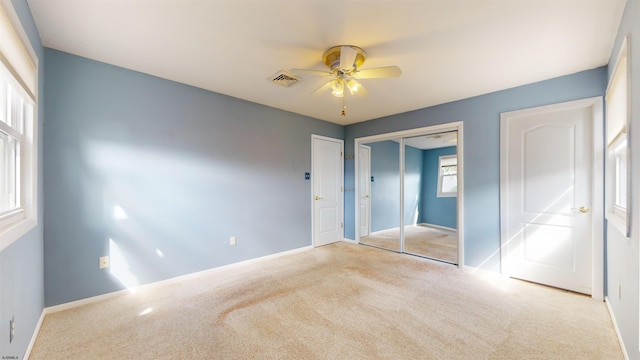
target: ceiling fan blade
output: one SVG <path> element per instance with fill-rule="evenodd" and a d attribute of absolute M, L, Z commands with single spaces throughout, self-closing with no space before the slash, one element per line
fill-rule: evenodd
<path fill-rule="evenodd" d="M 292 69 L 290 70 L 293 74 L 303 76 L 330 76 L 333 74 L 327 71 L 316 70 L 308 69 Z"/>
<path fill-rule="evenodd" d="M 353 76 L 358 79 L 383 78 L 390 78 L 399 77 L 401 74 L 401 70 L 396 66 L 390 66 L 386 67 L 382 67 L 369 69 L 359 70 Z"/>
<path fill-rule="evenodd" d="M 327 82 L 320 87 L 314 91 L 313 90 L 312 95 L 316 95 L 329 90 L 332 90 L 334 85 L 335 79 L 334 79 Z"/>
<path fill-rule="evenodd" d="M 362 98 L 366 97 L 370 95 L 369 91 L 363 86 L 361 86 L 355 94 L 357 96 Z"/>
<path fill-rule="evenodd" d="M 351 69 L 354 67 L 354 63 L 356 59 L 357 54 L 357 50 L 350 46 L 343 46 L 341 47 L 340 58 L 340 68 L 345 69 Z"/>

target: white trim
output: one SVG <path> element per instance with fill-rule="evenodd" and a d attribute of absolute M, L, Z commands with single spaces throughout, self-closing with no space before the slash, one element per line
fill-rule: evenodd
<path fill-rule="evenodd" d="M 598 300 L 604 300 L 604 232 L 603 228 L 604 210 L 603 194 L 604 190 L 603 178 L 604 172 L 603 154 L 604 149 L 603 130 L 603 97 L 599 96 L 579 100 L 560 103 L 514 111 L 501 113 L 500 118 L 500 230 L 500 246 L 501 272 L 505 277 L 510 275 L 510 265 L 508 261 L 506 241 L 508 237 L 506 225 L 508 220 L 507 205 L 507 183 L 508 159 L 506 155 L 508 151 L 508 122 L 510 118 L 566 110 L 592 107 L 592 130 L 593 154 L 591 204 L 592 270 L 592 281 L 591 288 L 592 298 Z"/>
<path fill-rule="evenodd" d="M 463 124 L 462 120 L 448 123 L 406 130 L 363 137 L 354 139 L 354 152 L 355 162 L 354 166 L 355 200 L 354 214 L 355 232 L 356 241 L 359 243 L 359 200 L 358 157 L 357 150 L 361 144 L 372 142 L 388 140 L 396 140 L 399 138 L 411 137 L 436 133 L 440 132 L 457 131 L 457 139 L 458 175 L 457 214 L 458 240 L 458 250 L 457 267 L 464 267 L 464 169 Z M 404 211 L 402 191 L 400 195 L 401 203 L 401 215 L 400 219 L 403 219 L 402 212 Z M 403 160 L 401 157 L 401 163 L 403 168 Z M 404 227 L 400 226 L 401 232 Z M 405 172 L 401 170 L 401 175 Z M 400 185 L 403 186 L 403 180 Z"/>
<path fill-rule="evenodd" d="M 298 253 L 314 249 L 313 246 L 306 246 L 294 249 L 242 261 L 184 275 L 142 285 L 128 289 L 125 289 L 109 293 L 47 307 L 43 310 L 44 314 L 50 314 L 94 303 L 116 297 L 137 292 L 143 290 L 152 289 L 156 287 L 177 283 L 216 273 L 216 272 L 231 269 L 256 263 Z"/>
<path fill-rule="evenodd" d="M 27 348 L 24 355 L 23 359 L 28 359 L 30 358 L 30 354 L 36 341 L 43 322 L 46 315 L 45 310 L 43 309 L 36 325 L 33 333 Z"/>
<path fill-rule="evenodd" d="M 451 159 L 456 158 L 456 169 L 457 167 L 457 155 L 453 154 L 454 155 L 442 155 L 438 157 L 438 164 L 437 193 L 437 197 L 457 197 L 457 191 L 443 192 L 442 188 L 444 179 L 445 176 L 451 176 L 453 175 L 444 175 L 443 173 L 442 164 L 443 160 Z M 456 171 L 456 179 L 457 177 L 457 169 Z M 456 185 L 457 187 L 457 182 Z"/>
<path fill-rule="evenodd" d="M 24 218 L 18 221 L 14 224 L 1 229 L 0 232 L 0 251 L 1 251 L 10 246 L 14 242 L 23 236 L 35 227 L 36 227 L 37 223 L 35 216 L 34 217 Z"/>
<path fill-rule="evenodd" d="M 354 163 L 354 172 L 359 172 L 360 168 L 359 167 L 359 160 L 360 148 L 366 148 L 369 154 L 368 156 L 369 158 L 368 170 L 369 168 L 369 174 L 371 174 L 371 147 L 366 145 L 360 145 L 354 150 L 358 152 L 358 156 L 353 155 L 355 160 Z M 368 202 L 368 211 L 367 228 L 368 226 L 367 233 L 370 234 L 371 232 L 371 198 L 369 195 Z M 356 236 L 355 242 L 359 245 L 359 236 Z M 357 197 L 356 199 L 357 207 L 359 208 L 360 204 Z M 370 179 L 368 179 L 370 185 L 371 184 Z M 359 221 L 357 225 L 359 228 Z M 355 193 L 355 189 L 354 187 L 354 195 Z M 358 211 L 359 214 L 359 209 Z"/>
<path fill-rule="evenodd" d="M 591 233 L 592 239 L 592 299 L 603 301 L 605 292 L 604 285 L 604 215 L 605 208 L 604 197 L 604 156 L 605 152 L 604 147 L 604 135 L 603 131 L 604 121 L 603 97 L 590 98 L 593 99 L 592 127 L 593 147 L 592 159 L 593 163 L 592 172 L 592 191 L 591 195 L 592 203 L 592 229 Z"/>
<path fill-rule="evenodd" d="M 25 85 L 21 82 L 18 90 L 25 94 L 28 101 L 33 103 L 32 121 L 25 121 L 23 125 L 21 142 L 20 187 L 21 206 L 24 216 L 20 217 L 16 216 L 1 223 L 0 234 L 0 251 L 4 250 L 38 225 L 38 176 L 38 141 L 39 107 L 38 102 L 39 76 L 39 60 L 16 12 L 10 0 L 0 0 L 0 6 L 9 19 L 13 28 L 36 67 L 34 75 L 35 85 L 34 94 L 29 94 L 29 90 L 21 88 Z M 15 79 L 20 83 L 19 77 Z"/>
<path fill-rule="evenodd" d="M 457 232 L 457 229 L 452 228 L 440 225 L 433 224 L 427 223 L 419 223 L 418 226 L 422 226 L 431 227 L 433 228 L 445 230 L 458 233 Z"/>
<path fill-rule="evenodd" d="M 631 237 L 632 209 L 632 193 L 631 188 L 632 184 L 631 173 L 631 143 L 629 131 L 631 124 L 631 109 L 632 99 L 631 86 L 630 35 L 628 34 L 623 39 L 615 61 L 614 69 L 608 81 L 605 97 L 605 102 L 612 105 L 607 105 L 605 122 L 606 134 L 606 165 L 608 170 L 605 176 L 605 218 L 627 238 Z M 617 177 L 613 172 L 616 166 L 612 163 L 617 157 L 613 151 L 617 146 L 615 142 L 626 141 L 625 155 L 626 167 L 626 209 L 621 209 L 616 206 L 617 200 L 615 193 L 618 187 Z M 625 113 L 626 117 L 620 125 L 611 119 L 616 117 L 610 112 L 617 108 L 611 98 L 614 94 L 613 91 L 622 89 L 615 85 L 624 79 L 626 86 L 624 90 L 626 98 L 624 100 L 626 106 Z"/>
<path fill-rule="evenodd" d="M 355 240 L 351 239 L 343 238 L 342 241 L 345 242 L 353 244 L 357 244 L 359 243 Z"/>
<path fill-rule="evenodd" d="M 400 139 L 399 156 L 399 165 L 400 171 L 399 175 L 400 179 L 399 200 L 400 213 L 399 218 L 400 222 L 399 227 L 399 233 L 400 239 L 399 243 L 400 247 L 399 251 L 402 253 L 406 253 L 405 250 L 405 241 L 402 240 L 405 239 L 405 197 L 405 172 L 406 168 L 405 163 L 405 139 L 404 137 Z"/>
<path fill-rule="evenodd" d="M 604 301 L 607 309 L 619 343 L 625 360 L 629 360 L 629 358 L 623 339 L 612 308 L 611 307 L 608 296 L 604 298 Z"/>
<path fill-rule="evenodd" d="M 314 173 L 313 175 L 315 150 L 314 147 L 314 140 L 322 140 L 340 143 L 340 150 L 342 155 L 340 169 L 341 169 L 340 184 L 341 191 L 340 202 L 338 206 L 341 213 L 340 216 L 342 224 L 340 238 L 344 238 L 344 140 L 319 135 L 311 134 L 311 184 L 310 188 L 311 194 L 310 193 L 311 205 L 311 231 L 312 245 L 316 247 L 315 231 L 315 227 L 314 184 Z"/>

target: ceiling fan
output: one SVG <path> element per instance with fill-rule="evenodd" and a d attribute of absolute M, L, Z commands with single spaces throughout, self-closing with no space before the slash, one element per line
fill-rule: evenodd
<path fill-rule="evenodd" d="M 367 55 L 365 51 L 359 47 L 351 45 L 338 45 L 330 48 L 323 53 L 322 60 L 330 70 L 292 69 L 291 72 L 297 75 L 303 76 L 307 75 L 328 77 L 332 78 L 312 93 L 315 94 L 323 92 L 330 89 L 332 95 L 343 98 L 343 107 L 341 115 L 346 117 L 345 91 L 347 91 L 352 95 L 367 96 L 369 93 L 358 80 L 361 79 L 384 78 L 392 78 L 401 76 L 401 70 L 396 66 L 391 66 L 366 69 L 358 69 L 365 62 Z"/>

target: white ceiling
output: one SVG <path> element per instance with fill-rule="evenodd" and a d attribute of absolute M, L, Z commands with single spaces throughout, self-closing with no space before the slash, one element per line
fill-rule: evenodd
<path fill-rule="evenodd" d="M 348 124 L 413 110 L 595 68 L 607 64 L 625 4 L 624 0 L 501 0 L 419 1 L 397 0 L 380 1 L 318 0 L 250 1 L 232 0 L 28 0 L 44 46 L 250 101 L 340 124 Z M 392 65 L 400 66 L 402 74 L 400 78 L 360 80 L 370 93 L 367 98 L 347 97 L 347 117 L 340 117 L 341 100 L 327 93 L 310 95 L 327 80 L 319 77 L 306 77 L 288 89 L 272 83 L 269 78 L 280 70 L 299 68 L 325 70 L 321 57 L 326 48 L 345 44 L 360 46 L 369 54 L 361 69 Z"/>
<path fill-rule="evenodd" d="M 405 138 L 405 145 L 407 145 L 419 149 L 426 150 L 446 147 L 455 146 L 457 145 L 457 132 L 455 131 L 450 132 L 438 133 L 420 136 L 415 137 Z"/>

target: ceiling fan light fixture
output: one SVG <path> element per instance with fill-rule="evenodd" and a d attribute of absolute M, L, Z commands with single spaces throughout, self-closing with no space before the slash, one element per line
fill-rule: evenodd
<path fill-rule="evenodd" d="M 336 79 L 332 81 L 331 85 L 332 91 L 332 95 L 336 97 L 343 97 L 344 95 L 344 84 L 342 80 L 343 79 Z"/>
<path fill-rule="evenodd" d="M 303 75 L 328 77 L 333 78 L 326 82 L 319 88 L 312 92 L 315 94 L 329 90 L 334 97 L 342 98 L 343 107 L 341 113 L 342 116 L 346 116 L 346 94 L 345 92 L 348 88 L 350 95 L 357 95 L 361 97 L 366 97 L 369 93 L 367 89 L 357 80 L 362 79 L 391 78 L 400 76 L 401 72 L 397 66 L 390 66 L 359 70 L 359 67 L 365 62 L 367 54 L 362 48 L 352 45 L 341 45 L 334 46 L 325 51 L 322 57 L 324 64 L 328 67 L 328 71 L 309 69 L 295 69 L 291 70 L 294 74 Z"/>
<path fill-rule="evenodd" d="M 347 86 L 352 96 L 353 95 L 354 95 L 361 89 L 362 85 L 357 81 L 353 79 L 351 79 L 347 81 Z"/>

